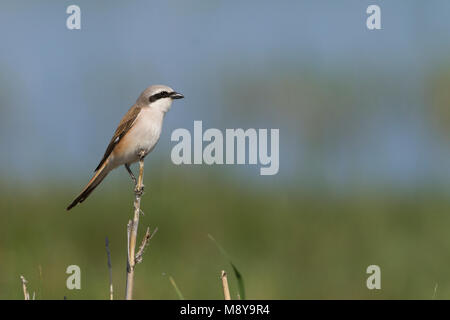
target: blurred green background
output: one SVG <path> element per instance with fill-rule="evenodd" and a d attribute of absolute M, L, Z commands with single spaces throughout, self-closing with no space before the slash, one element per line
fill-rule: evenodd
<path fill-rule="evenodd" d="M 381 190 L 366 190 L 343 197 L 327 191 L 315 192 L 292 188 L 276 194 L 262 188 L 249 188 L 215 175 L 208 176 L 184 170 L 175 173 L 163 172 L 150 168 L 146 173 L 147 189 L 141 204 L 145 213 L 140 222 L 140 240 L 146 226 L 159 228 L 146 252 L 143 263 L 137 266 L 135 299 L 178 299 L 167 277 L 172 276 L 186 299 L 223 299 L 219 271 L 228 270 L 233 299 L 237 293 L 237 285 L 230 266 L 207 235 L 211 234 L 225 248 L 244 277 L 247 297 L 254 299 L 407 298 L 416 299 L 447 298 L 450 293 L 448 266 L 450 262 L 450 239 L 448 232 L 450 201 L 438 192 L 427 192 L 402 194 Z M 35 291 L 39 299 L 108 299 L 108 273 L 104 239 L 109 236 L 116 298 L 123 298 L 125 281 L 126 237 L 126 223 L 132 215 L 132 190 L 125 170 L 112 178 L 78 209 L 68 214 L 63 211 L 70 189 L 57 184 L 44 186 L 38 190 L 22 188 L 5 191 L 1 204 L 1 224 L 5 226 L 0 236 L 2 246 L 1 257 L 1 297 L 7 299 L 23 297 L 18 274 L 26 275 L 31 291 Z M 72 264 L 80 265 L 82 275 L 82 289 L 71 291 L 65 288 L 65 269 Z M 382 291 L 370 291 L 365 287 L 367 265 L 378 264 L 382 271 Z"/>
<path fill-rule="evenodd" d="M 159 144 L 146 161 L 145 182 L 139 240 L 147 226 L 159 228 L 136 271 L 135 299 L 178 299 L 168 277 L 172 276 L 186 299 L 223 299 L 219 271 L 227 269 L 233 298 L 238 290 L 230 265 L 207 235 L 211 234 L 228 252 L 244 277 L 247 299 L 400 299 L 450 299 L 450 71 L 450 1 L 410 1 L 380 2 L 383 30 L 369 31 L 366 27 L 366 8 L 374 1 L 246 1 L 242 3 L 204 0 L 151 3 L 147 1 L 119 1 L 97 2 L 78 0 L 82 13 L 82 30 L 68 31 L 65 25 L 68 1 L 3 1 L 0 5 L 0 35 L 3 43 L 0 53 L 0 162 L 0 299 L 23 299 L 20 275 L 24 275 L 37 299 L 105 299 L 109 298 L 105 237 L 109 236 L 116 298 L 124 298 L 126 257 L 126 223 L 132 216 L 132 183 L 123 167 L 114 171 L 87 201 L 69 213 L 64 210 L 89 179 L 120 119 L 143 89 L 153 83 L 164 83 L 183 93 L 187 98 L 176 103 L 167 115 Z M 193 120 L 202 120 L 205 128 L 280 128 L 280 172 L 274 176 L 260 176 L 257 166 L 175 166 L 170 162 L 171 132 L 178 127 L 193 130 Z M 66 267 L 75 264 L 81 267 L 81 290 L 66 289 Z M 366 289 L 366 268 L 370 265 L 381 266 L 381 290 Z"/>

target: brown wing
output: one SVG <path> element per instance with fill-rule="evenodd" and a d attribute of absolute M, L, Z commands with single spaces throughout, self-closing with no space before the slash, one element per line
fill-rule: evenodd
<path fill-rule="evenodd" d="M 141 106 L 135 105 L 130 108 L 120 122 L 107 148 L 102 159 L 99 164 L 95 170 L 96 172 L 100 168 L 109 156 L 117 144 L 128 131 L 129 131 L 141 110 Z"/>

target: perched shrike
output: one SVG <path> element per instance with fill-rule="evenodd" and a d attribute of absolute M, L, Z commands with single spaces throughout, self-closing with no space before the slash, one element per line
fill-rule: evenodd
<path fill-rule="evenodd" d="M 94 176 L 92 178 L 80 194 L 66 209 L 69 210 L 86 199 L 90 194 L 102 181 L 110 171 L 123 164 L 134 181 L 136 181 L 129 166 L 140 159 L 140 154 L 145 156 L 152 151 L 159 139 L 162 127 L 164 115 L 169 110 L 174 99 L 180 99 L 184 97 L 182 94 L 176 92 L 169 87 L 161 85 L 153 85 L 144 90 L 135 103 L 123 117 L 110 142 L 101 161 L 95 170 Z"/>

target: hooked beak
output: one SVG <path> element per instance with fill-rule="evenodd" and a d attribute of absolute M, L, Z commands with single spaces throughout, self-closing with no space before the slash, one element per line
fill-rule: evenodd
<path fill-rule="evenodd" d="M 181 99 L 185 97 L 180 93 L 176 92 L 172 92 L 170 95 L 170 98 L 173 99 Z"/>

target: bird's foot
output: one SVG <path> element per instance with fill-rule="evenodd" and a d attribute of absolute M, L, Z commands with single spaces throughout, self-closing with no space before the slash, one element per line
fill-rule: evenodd
<path fill-rule="evenodd" d="M 146 150 L 142 149 L 138 151 L 139 160 L 141 161 L 145 158 L 146 154 Z"/>
<path fill-rule="evenodd" d="M 139 186 L 141 187 L 137 186 L 136 186 L 134 191 L 137 196 L 142 196 L 144 192 L 144 185 Z"/>

